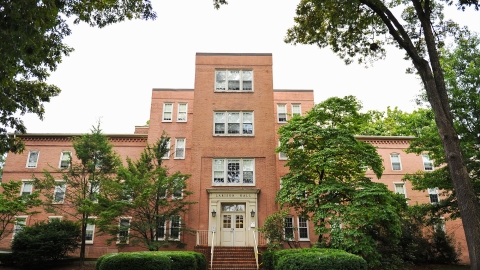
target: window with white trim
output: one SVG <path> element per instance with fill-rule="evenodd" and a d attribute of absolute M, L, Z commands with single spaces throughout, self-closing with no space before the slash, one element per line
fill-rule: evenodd
<path fill-rule="evenodd" d="M 169 150 L 163 154 L 162 159 L 169 159 L 170 155 L 170 139 L 168 139 L 168 141 L 166 143 L 166 148 Z"/>
<path fill-rule="evenodd" d="M 16 218 L 15 216 L 15 221 L 13 230 L 12 235 L 12 239 L 14 238 L 16 234 L 17 234 L 24 229 L 23 228 L 27 225 L 26 224 L 28 216 L 17 216 Z"/>
<path fill-rule="evenodd" d="M 230 158 L 225 159 L 213 159 L 213 185 L 254 185 L 254 159 L 246 159 L 236 158 L 238 159 Z"/>
<path fill-rule="evenodd" d="M 289 216 L 284 218 L 284 239 L 288 241 L 293 241 L 295 237 L 294 236 L 294 235 L 293 217 Z"/>
<path fill-rule="evenodd" d="M 49 222 L 53 222 L 51 221 L 56 220 L 61 221 L 63 218 L 63 216 L 49 216 L 48 218 Z"/>
<path fill-rule="evenodd" d="M 290 105 L 292 106 L 292 117 L 296 116 L 298 116 L 296 115 L 301 116 L 301 104 L 294 104 Z"/>
<path fill-rule="evenodd" d="M 39 151 L 35 150 L 31 151 L 29 151 L 29 155 L 28 155 L 26 167 L 29 168 L 36 168 L 37 166 L 38 161 L 39 157 Z"/>
<path fill-rule="evenodd" d="M 286 104 L 277 104 L 277 121 L 280 123 L 286 123 L 287 121 L 287 117 Z"/>
<path fill-rule="evenodd" d="M 94 219 L 93 217 L 89 219 L 89 221 L 86 226 L 86 230 L 85 243 L 88 244 L 93 244 L 94 240 L 95 228 L 95 217 Z"/>
<path fill-rule="evenodd" d="M 434 225 L 434 229 L 436 232 L 441 231 L 446 232 L 446 229 L 444 217 L 440 217 L 440 220 L 436 221 Z"/>
<path fill-rule="evenodd" d="M 180 232 L 181 220 L 180 216 L 177 215 L 172 217 L 170 221 L 169 232 L 169 240 L 179 241 L 180 239 Z"/>
<path fill-rule="evenodd" d="M 428 188 L 428 192 L 430 201 L 431 204 L 435 204 L 439 202 L 439 197 L 438 188 L 436 187 L 434 188 Z"/>
<path fill-rule="evenodd" d="M 171 122 L 172 120 L 173 103 L 164 103 L 163 108 L 163 114 L 162 121 L 165 122 Z"/>
<path fill-rule="evenodd" d="M 398 171 L 402 170 L 401 165 L 400 155 L 397 153 L 392 153 L 390 155 L 392 170 L 397 171 Z"/>
<path fill-rule="evenodd" d="M 71 152 L 70 151 L 62 151 L 60 159 L 59 168 L 65 169 L 70 167 Z"/>
<path fill-rule="evenodd" d="M 308 229 L 308 219 L 304 217 L 298 217 L 298 229 L 299 239 L 300 241 L 305 240 L 309 240 Z"/>
<path fill-rule="evenodd" d="M 184 180 L 179 178 L 180 179 L 176 179 L 174 185 L 172 193 L 172 198 L 175 199 L 179 199 L 183 198 L 183 188 L 182 183 L 184 183 Z"/>
<path fill-rule="evenodd" d="M 184 138 L 176 138 L 175 147 L 175 159 L 184 159 L 185 157 L 185 149 L 186 139 Z"/>
<path fill-rule="evenodd" d="M 32 194 L 33 188 L 33 182 L 31 181 L 22 181 L 21 193 L 19 194 L 24 195 L 28 195 Z"/>
<path fill-rule="evenodd" d="M 422 154 L 422 159 L 425 172 L 426 171 L 433 171 L 434 167 L 433 165 L 433 161 L 431 160 L 427 154 Z"/>
<path fill-rule="evenodd" d="M 123 217 L 119 219 L 119 232 L 117 236 L 118 237 L 117 244 L 128 244 L 129 242 L 129 236 L 130 224 L 131 218 L 129 217 Z"/>
<path fill-rule="evenodd" d="M 282 152 L 278 152 L 279 158 L 279 160 L 286 160 L 288 159 L 288 155 L 286 153 Z M 279 146 L 281 145 L 280 141 L 278 142 Z"/>
<path fill-rule="evenodd" d="M 88 187 L 89 191 L 89 198 L 92 202 L 96 203 L 98 202 L 98 198 L 97 197 L 100 193 L 100 185 L 96 180 L 95 182 L 97 183 L 92 184 L 91 182 Z"/>
<path fill-rule="evenodd" d="M 188 104 L 186 103 L 178 103 L 178 109 L 177 118 L 177 122 L 187 122 L 187 116 Z"/>
<path fill-rule="evenodd" d="M 215 70 L 215 91 L 230 91 L 234 92 L 243 91 L 249 92 L 253 91 L 253 70 Z"/>
<path fill-rule="evenodd" d="M 56 181 L 56 186 L 55 184 L 53 199 L 53 203 L 64 203 L 66 188 L 66 183 L 63 181 Z"/>
<path fill-rule="evenodd" d="M 395 193 L 399 194 L 403 194 L 406 199 L 407 197 L 406 193 L 405 184 L 403 183 L 394 183 L 394 185 Z"/>
<path fill-rule="evenodd" d="M 161 240 L 163 240 L 165 239 L 166 229 L 166 220 L 164 216 L 160 216 L 158 222 L 156 232 L 157 235 L 155 235 L 159 237 L 155 239 Z"/>
<path fill-rule="evenodd" d="M 253 135 L 253 121 L 254 119 L 253 112 L 214 112 L 214 135 L 225 135 L 229 136 L 234 135 Z"/>

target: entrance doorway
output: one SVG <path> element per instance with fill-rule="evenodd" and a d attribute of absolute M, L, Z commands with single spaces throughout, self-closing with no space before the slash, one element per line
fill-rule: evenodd
<path fill-rule="evenodd" d="M 222 203 L 222 211 L 221 218 L 222 216 L 221 233 L 221 246 L 245 246 L 245 236 L 246 232 L 245 217 L 245 203 Z"/>

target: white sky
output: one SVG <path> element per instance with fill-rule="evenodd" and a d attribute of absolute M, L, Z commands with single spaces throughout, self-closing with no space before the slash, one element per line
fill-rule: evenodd
<path fill-rule="evenodd" d="M 71 26 L 73 34 L 64 41 L 76 50 L 60 64 L 58 70 L 52 74 L 48 81 L 62 89 L 62 93 L 46 105 L 45 121 L 40 121 L 36 115 L 27 115 L 23 117 L 28 133 L 87 133 L 100 117 L 104 133 L 133 133 L 135 125 L 144 125 L 149 118 L 151 92 L 152 88 L 194 88 L 195 52 L 247 53 L 273 53 L 273 83 L 275 89 L 314 89 L 316 104 L 332 96 L 354 95 L 362 101 L 365 109 L 386 110 L 387 105 L 411 112 L 415 107 L 413 100 L 421 88 L 419 80 L 413 75 L 404 74 L 409 62 L 403 60 L 403 52 L 393 48 L 387 52 L 387 58 L 367 69 L 355 63 L 348 66 L 328 48 L 320 49 L 315 46 L 300 45 L 294 46 L 283 42 L 287 29 L 292 26 L 298 0 L 229 0 L 229 4 L 215 11 L 210 0 L 189 0 L 177 1 L 153 0 L 153 7 L 159 17 L 154 21 L 129 21 L 99 29 L 82 24 Z M 464 13 L 454 10 L 455 20 L 478 31 L 480 27 L 473 12 Z"/>

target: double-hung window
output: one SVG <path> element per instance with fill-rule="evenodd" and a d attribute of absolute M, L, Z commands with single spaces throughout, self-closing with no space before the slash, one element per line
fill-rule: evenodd
<path fill-rule="evenodd" d="M 308 229 L 308 219 L 304 217 L 298 217 L 298 229 L 299 239 L 300 241 L 305 240 L 309 240 Z"/>
<path fill-rule="evenodd" d="M 63 151 L 61 154 L 59 168 L 65 169 L 69 167 L 70 166 L 71 152 L 69 151 Z"/>
<path fill-rule="evenodd" d="M 169 240 L 173 240 L 178 241 L 180 240 L 180 231 L 181 221 L 180 216 L 177 215 L 172 217 L 170 221 L 169 234 Z"/>
<path fill-rule="evenodd" d="M 27 216 L 17 216 L 15 219 L 15 221 L 13 231 L 12 239 L 14 238 L 16 234 L 23 230 L 24 227 L 26 226 Z"/>
<path fill-rule="evenodd" d="M 400 155 L 396 153 L 395 153 L 390 154 L 390 155 L 392 170 L 397 171 L 403 170 L 402 169 L 401 164 Z"/>
<path fill-rule="evenodd" d="M 431 204 L 435 204 L 439 202 L 439 197 L 438 188 L 436 187 L 434 188 L 428 188 L 428 192 L 430 201 Z"/>
<path fill-rule="evenodd" d="M 179 178 L 175 180 L 174 186 L 172 192 L 172 199 L 179 199 L 183 198 L 183 183 L 185 183 L 185 181 L 183 179 Z"/>
<path fill-rule="evenodd" d="M 301 116 L 301 105 L 299 104 L 293 104 L 291 105 L 292 107 L 292 117 L 297 116 Z"/>
<path fill-rule="evenodd" d="M 32 194 L 33 188 L 33 182 L 29 181 L 22 181 L 21 194 L 22 195 L 26 196 Z"/>
<path fill-rule="evenodd" d="M 164 103 L 163 112 L 163 116 L 162 121 L 165 122 L 171 122 L 172 120 L 173 103 Z"/>
<path fill-rule="evenodd" d="M 213 185 L 254 185 L 254 159 L 232 159 L 229 158 L 225 159 L 213 159 Z"/>
<path fill-rule="evenodd" d="M 166 143 L 166 147 L 167 151 L 163 154 L 162 159 L 169 159 L 170 155 L 170 139 L 169 139 L 164 143 Z"/>
<path fill-rule="evenodd" d="M 156 231 L 156 239 L 159 240 L 163 240 L 165 239 L 166 227 L 166 220 L 164 216 L 160 216 L 158 219 L 158 221 Z"/>
<path fill-rule="evenodd" d="M 36 168 L 37 166 L 39 155 L 39 151 L 33 150 L 35 151 L 29 151 L 29 155 L 28 155 L 26 167 L 29 168 Z"/>
<path fill-rule="evenodd" d="M 216 70 L 215 75 L 215 91 L 244 91 L 248 92 L 253 91 L 253 70 Z"/>
<path fill-rule="evenodd" d="M 405 184 L 403 183 L 394 183 L 394 185 L 395 193 L 404 195 L 405 198 L 407 198 L 405 187 Z"/>
<path fill-rule="evenodd" d="M 247 135 L 253 135 L 253 118 L 254 120 L 253 112 L 214 112 L 214 135 Z"/>
<path fill-rule="evenodd" d="M 290 241 L 294 240 L 293 216 L 289 216 L 284 218 L 284 239 L 288 241 Z"/>
<path fill-rule="evenodd" d="M 177 121 L 178 122 L 187 122 L 187 114 L 188 104 L 186 103 L 178 103 Z"/>
<path fill-rule="evenodd" d="M 288 155 L 286 153 L 282 152 L 278 152 L 279 158 L 279 160 L 286 160 L 288 159 Z M 280 141 L 278 142 L 280 147 L 281 144 Z"/>
<path fill-rule="evenodd" d="M 117 243 L 122 244 L 128 244 L 129 240 L 130 221 L 132 219 L 128 217 L 121 217 L 119 221 L 119 231 L 118 236 L 117 234 L 118 239 Z"/>
<path fill-rule="evenodd" d="M 56 184 L 54 189 L 53 202 L 56 203 L 64 203 L 66 188 L 66 183 L 63 181 L 56 181 Z"/>
<path fill-rule="evenodd" d="M 422 154 L 422 158 L 425 172 L 426 171 L 432 171 L 434 167 L 433 165 L 433 161 L 431 160 L 430 159 L 428 155 L 426 154 Z"/>
<path fill-rule="evenodd" d="M 287 122 L 287 117 L 286 104 L 277 104 L 277 120 L 279 123 L 283 123 Z"/>
<path fill-rule="evenodd" d="M 184 159 L 185 157 L 185 149 L 186 139 L 184 138 L 176 138 L 175 147 L 175 159 Z"/>
<path fill-rule="evenodd" d="M 85 243 L 88 244 L 93 244 L 94 240 L 95 229 L 94 218 L 91 219 L 90 218 L 86 226 L 86 230 Z"/>

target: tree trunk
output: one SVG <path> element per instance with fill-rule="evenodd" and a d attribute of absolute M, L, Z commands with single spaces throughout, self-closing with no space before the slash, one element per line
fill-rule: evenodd
<path fill-rule="evenodd" d="M 80 260 L 80 265 L 84 266 L 85 256 L 85 250 L 86 246 L 85 242 L 86 234 L 86 230 L 87 224 L 82 224 L 85 222 L 82 222 L 81 227 L 81 240 L 80 255 L 79 262 Z"/>

